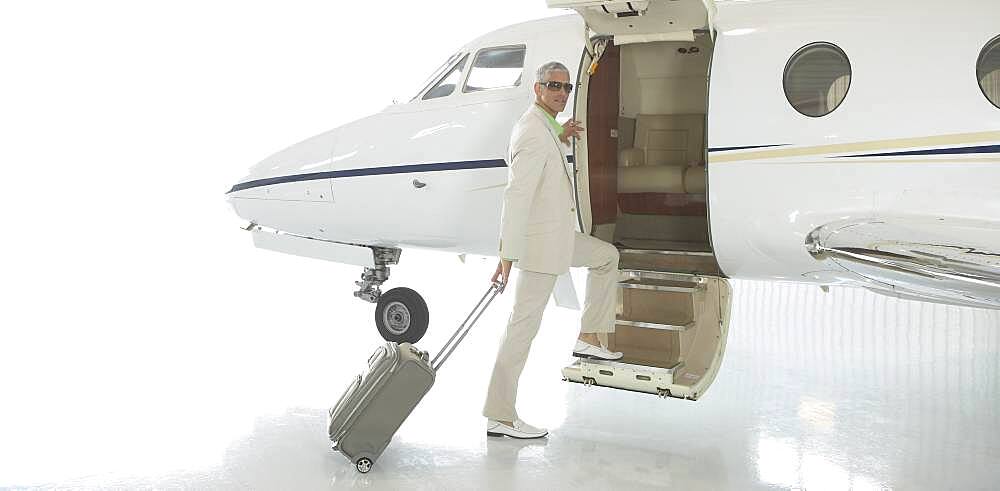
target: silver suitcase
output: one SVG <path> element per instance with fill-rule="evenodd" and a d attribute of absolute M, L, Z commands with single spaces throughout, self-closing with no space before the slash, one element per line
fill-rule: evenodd
<path fill-rule="evenodd" d="M 428 354 L 407 343 L 388 342 L 376 350 L 368 360 L 368 368 L 354 379 L 335 405 L 329 411 L 329 438 L 334 444 L 333 449 L 342 453 L 354 464 L 359 472 L 367 473 L 384 450 L 397 430 L 433 385 L 436 372 L 467 334 L 478 319 L 502 288 L 502 283 L 493 283 L 473 310 L 432 361 L 428 361 Z"/>

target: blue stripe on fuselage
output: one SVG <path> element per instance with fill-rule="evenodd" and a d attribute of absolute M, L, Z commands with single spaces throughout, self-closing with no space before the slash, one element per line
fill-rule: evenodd
<path fill-rule="evenodd" d="M 406 173 L 429 172 L 452 170 L 495 168 L 506 167 L 506 162 L 502 159 L 484 160 L 402 165 L 381 167 L 375 167 L 282 176 L 263 179 L 248 181 L 234 185 L 226 194 L 252 188 L 278 184 L 296 182 L 325 179 Z M 572 155 L 567 155 L 568 163 L 573 163 L 574 159 Z"/>
<path fill-rule="evenodd" d="M 712 147 L 707 149 L 709 153 L 740 150 L 756 149 L 763 148 L 777 147 L 782 146 L 787 146 L 791 144 L 770 144 L 768 145 L 739 146 L 731 147 Z"/>
<path fill-rule="evenodd" d="M 257 187 L 286 183 L 325 179 L 406 173 L 429 172 L 455 170 L 492 168 L 505 167 L 507 163 L 502 159 L 492 159 L 490 160 L 464 161 L 426 164 L 415 164 L 342 170 L 284 176 L 248 181 L 234 185 L 229 193 Z"/>
<path fill-rule="evenodd" d="M 842 156 L 846 158 L 877 157 L 900 156 L 942 155 L 974 154 L 979 153 L 1000 153 L 1000 145 L 987 145 L 983 146 L 961 147 L 919 150 L 867 154 Z"/>

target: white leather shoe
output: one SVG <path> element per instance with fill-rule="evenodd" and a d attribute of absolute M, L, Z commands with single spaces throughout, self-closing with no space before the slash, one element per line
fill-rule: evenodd
<path fill-rule="evenodd" d="M 513 426 L 509 426 L 500 422 L 488 418 L 487 429 L 487 436 L 506 436 L 519 439 L 526 439 L 541 438 L 546 436 L 548 432 L 545 428 L 536 428 L 523 422 L 519 419 L 513 420 Z"/>
<path fill-rule="evenodd" d="M 573 355 L 582 358 L 594 358 L 608 360 L 616 360 L 623 357 L 623 353 L 619 352 L 612 352 L 602 347 L 592 345 L 583 341 L 577 340 Z"/>

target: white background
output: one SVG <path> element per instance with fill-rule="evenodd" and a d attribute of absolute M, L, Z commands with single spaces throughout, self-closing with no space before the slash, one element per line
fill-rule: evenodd
<path fill-rule="evenodd" d="M 223 195 L 254 163 L 289 145 L 411 97 L 433 69 L 462 44 L 494 28 L 554 14 L 539 0 L 510 0 L 499 2 L 261 2 L 41 1 L 0 3 L 0 158 L 4 176 L 0 203 L 0 486 L 74 482 L 89 486 L 170 486 L 152 476 L 195 475 L 175 486 L 216 487 L 234 474 L 265 487 L 291 487 L 297 476 L 314 485 L 357 479 L 349 464 L 326 449 L 321 427 L 292 427 L 302 421 L 317 422 L 380 340 L 371 322 L 372 307 L 352 297 L 361 269 L 256 250 Z M 557 429 L 552 450 L 515 447 L 510 461 L 532 461 L 524 469 L 569 469 L 580 483 L 595 448 L 615 448 L 652 480 L 744 489 L 759 481 L 771 486 L 843 489 L 843 482 L 899 483 L 901 489 L 994 482 L 998 448 L 996 402 L 1000 362 L 997 312 L 898 301 L 855 290 L 821 294 L 814 288 L 736 282 L 727 359 L 711 392 L 693 405 L 616 391 L 588 392 L 557 380 L 578 325 L 578 312 L 550 308 L 521 384 L 519 408 L 527 421 Z M 479 413 L 497 340 L 510 306 L 505 294 L 448 364 L 452 367 L 394 442 L 386 468 L 420 480 L 430 458 L 449 478 L 462 473 L 488 480 L 513 474 L 482 435 Z M 494 259 L 473 258 L 463 266 L 454 256 L 406 250 L 386 287 L 411 286 L 426 296 L 432 314 L 424 349 L 438 347 L 485 288 Z M 569 483 L 564 474 L 529 475 Z"/>
<path fill-rule="evenodd" d="M 0 442 L 0 485 L 50 481 L 119 469 L 165 468 L 201 458 L 188 447 L 172 456 L 137 452 L 139 442 L 201 439 L 203 453 L 220 454 L 230 436 L 252 423 L 252 417 L 236 418 L 241 407 L 310 396 L 316 408 L 328 403 L 332 393 L 274 373 L 274 359 L 286 364 L 321 356 L 338 356 L 335 336 L 368 336 L 372 347 L 379 341 L 371 319 L 372 307 L 350 295 L 361 269 L 256 250 L 223 195 L 256 162 L 289 145 L 412 97 L 433 70 L 460 46 L 493 28 L 561 13 L 546 9 L 544 0 L 490 2 L 392 1 L 370 2 L 316 1 L 251 2 L 48 1 L 0 3 L 0 161 L 3 165 L 0 336 Z M 435 264 L 461 265 L 454 256 L 405 251 L 388 287 L 405 285 L 426 292 L 461 286 L 461 280 L 433 275 Z M 329 325 L 329 339 L 303 339 L 298 326 Z M 167 412 L 186 424 L 148 420 Z M 241 429 L 219 429 L 219 421 L 228 421 Z"/>

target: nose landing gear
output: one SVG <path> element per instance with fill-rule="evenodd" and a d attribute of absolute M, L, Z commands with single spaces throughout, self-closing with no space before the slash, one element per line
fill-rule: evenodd
<path fill-rule="evenodd" d="M 355 282 L 360 289 L 353 293 L 356 297 L 371 303 L 376 303 L 375 320 L 378 331 L 385 340 L 400 343 L 404 342 L 415 343 L 423 337 L 428 326 L 429 314 L 426 302 L 417 292 L 409 288 L 393 288 L 384 293 L 380 289 L 381 284 L 389 279 L 389 265 L 398 264 L 401 249 L 372 247 L 375 261 L 374 267 L 366 267 L 360 281 Z"/>
<path fill-rule="evenodd" d="M 426 331 L 429 319 L 429 313 L 424 299 L 414 290 L 403 287 L 397 287 L 390 290 L 381 295 L 377 303 L 375 316 L 376 324 L 379 332 L 384 339 L 400 343 L 404 342 L 415 343 L 421 339 Z"/>

